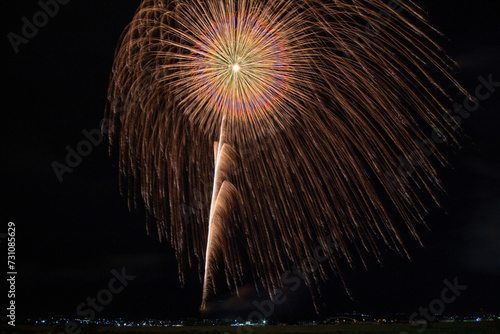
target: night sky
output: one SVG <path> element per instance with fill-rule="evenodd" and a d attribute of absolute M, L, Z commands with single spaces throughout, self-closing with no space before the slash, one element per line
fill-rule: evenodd
<path fill-rule="evenodd" d="M 97 129 L 103 117 L 108 81 L 115 49 L 121 32 L 132 17 L 140 1 L 73 0 L 62 6 L 57 14 L 15 53 L 7 37 L 8 32 L 20 33 L 23 16 L 32 17 L 40 8 L 36 1 L 2 1 L 1 17 L 2 27 L 2 136 L 2 233 L 6 233 L 8 221 L 16 222 L 17 266 L 16 304 L 19 317 L 43 316 L 55 313 L 77 318 L 76 306 L 106 287 L 112 277 L 111 270 L 125 267 L 127 273 L 136 277 L 98 316 L 153 317 L 178 317 L 197 316 L 202 291 L 196 270 L 187 271 L 185 287 L 179 283 L 176 259 L 168 242 L 160 243 L 153 228 L 150 236 L 146 235 L 144 210 L 129 211 L 119 192 L 117 161 L 108 156 L 106 142 L 96 146 L 71 173 L 65 173 L 61 184 L 50 165 L 55 161 L 65 163 L 68 145 L 74 149 L 85 137 L 82 131 Z M 349 299 L 335 274 L 323 289 L 323 314 L 356 311 L 372 313 L 412 312 L 439 297 L 444 285 L 443 280 L 458 277 L 458 283 L 469 286 L 454 302 L 446 306 L 445 314 L 459 313 L 480 315 L 480 309 L 491 313 L 500 311 L 500 87 L 463 124 L 462 148 L 446 150 L 451 166 L 439 169 L 448 194 L 442 198 L 442 207 L 433 207 L 427 218 L 431 230 L 418 226 L 425 248 L 408 239 L 411 262 L 388 250 L 384 253 L 385 260 L 381 265 L 370 259 L 368 271 L 361 267 L 345 272 L 354 302 Z M 472 94 L 479 83 L 477 77 L 492 74 L 494 81 L 500 81 L 500 9 L 496 1 L 421 1 L 433 24 L 447 36 L 441 43 L 460 67 L 456 77 Z M 276 317 L 315 315 L 305 287 L 289 295 L 290 302 L 277 308 Z M 227 301 L 220 302 L 221 308 L 234 308 L 226 314 L 245 317 L 251 310 L 251 301 L 266 299 L 249 290 L 247 298 L 233 306 Z M 7 254 L 5 239 L 1 239 L 2 264 Z"/>

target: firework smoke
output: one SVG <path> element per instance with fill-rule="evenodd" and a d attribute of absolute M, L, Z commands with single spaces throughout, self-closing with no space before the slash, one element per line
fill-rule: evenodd
<path fill-rule="evenodd" d="M 438 81 L 457 90 L 462 90 L 449 74 L 448 60 L 427 34 L 437 34 L 427 23 L 420 9 L 411 2 L 299 0 L 144 0 L 124 34 L 117 51 L 109 88 L 108 107 L 110 151 L 118 155 L 122 188 L 132 208 L 142 201 L 156 219 L 159 236 L 169 239 L 177 255 L 181 282 L 184 269 L 197 263 L 204 288 L 202 309 L 215 290 L 217 273 L 223 273 L 228 286 L 237 292 L 246 271 L 269 292 L 283 285 L 281 274 L 306 258 L 312 258 L 318 243 L 327 253 L 329 236 L 338 246 L 339 252 L 320 264 L 314 274 L 306 277 L 306 284 L 311 287 L 326 279 L 326 269 L 331 268 L 340 273 L 341 261 L 353 264 L 369 255 L 379 260 L 383 248 L 391 247 L 406 255 L 400 230 L 408 230 L 418 240 L 415 223 L 424 223 L 424 197 L 435 198 L 440 186 L 433 163 L 415 141 L 438 129 L 452 141 L 451 127 L 441 119 L 447 98 Z M 384 174 L 397 171 L 400 156 L 417 161 L 420 165 L 411 178 L 388 180 Z M 189 225 L 183 217 L 186 207 L 192 212 Z M 433 159 L 443 164 L 444 158 L 437 151 Z M 252 265 L 244 271 L 243 258 Z"/>

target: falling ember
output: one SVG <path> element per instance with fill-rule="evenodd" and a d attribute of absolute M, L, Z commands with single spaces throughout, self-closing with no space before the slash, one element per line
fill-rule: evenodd
<path fill-rule="evenodd" d="M 284 286 L 280 276 L 290 268 L 317 253 L 317 245 L 327 254 L 332 240 L 338 250 L 318 265 L 318 269 L 304 278 L 311 289 L 327 279 L 327 269 L 334 269 L 342 280 L 343 261 L 352 266 L 370 256 L 380 260 L 384 248 L 393 248 L 408 257 L 400 234 L 407 230 L 418 240 L 415 224 L 424 222 L 424 197 L 435 198 L 441 188 L 433 161 L 444 163 L 444 158 L 438 151 L 430 158 L 416 140 L 437 129 L 453 141 L 452 126 L 444 121 L 448 96 L 437 82 L 464 92 L 449 73 L 448 59 L 428 35 L 436 33 L 424 19 L 421 9 L 410 2 L 389 5 L 382 1 L 234 0 L 144 0 L 124 34 L 117 51 L 110 83 L 106 116 L 109 120 L 110 151 L 119 156 L 121 186 L 132 208 L 143 200 L 148 211 L 156 218 L 158 234 L 171 242 L 178 260 L 180 280 L 184 280 L 184 269 L 198 264 L 203 287 L 202 310 L 217 289 L 217 274 L 223 272 L 228 286 L 237 292 L 245 274 L 252 274 L 256 285 L 261 285 L 269 292 Z M 397 177 L 400 156 L 419 162 L 411 177 Z M 251 265 L 244 269 L 243 259 Z"/>

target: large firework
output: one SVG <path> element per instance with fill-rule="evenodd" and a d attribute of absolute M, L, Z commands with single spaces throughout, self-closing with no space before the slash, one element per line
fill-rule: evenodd
<path fill-rule="evenodd" d="M 108 107 L 110 150 L 119 156 L 122 188 L 132 207 L 142 202 L 156 219 L 159 236 L 169 239 L 176 252 L 181 280 L 184 268 L 198 264 L 204 287 L 202 309 L 223 279 L 236 293 L 244 275 L 253 274 L 255 283 L 270 292 L 283 284 L 280 276 L 293 265 L 313 257 L 318 246 L 326 253 L 333 240 L 338 251 L 319 264 L 318 270 L 305 277 L 308 287 L 314 286 L 325 280 L 328 267 L 340 273 L 341 262 L 364 264 L 368 254 L 379 260 L 384 248 L 393 248 L 408 257 L 401 236 L 402 230 L 409 231 L 418 240 L 415 224 L 424 223 L 425 197 L 435 198 L 440 186 L 433 163 L 445 161 L 438 151 L 431 158 L 416 139 L 427 137 L 433 129 L 453 141 L 451 127 L 443 121 L 447 96 L 437 82 L 460 89 L 449 73 L 448 60 L 428 35 L 437 34 L 427 23 L 420 9 L 411 2 L 350 0 L 144 0 L 127 29 L 117 51 L 109 90 Z M 419 162 L 411 177 L 387 177 L 397 173 L 401 158 Z"/>

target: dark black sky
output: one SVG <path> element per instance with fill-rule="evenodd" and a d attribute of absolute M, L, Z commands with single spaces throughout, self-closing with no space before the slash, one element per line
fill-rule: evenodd
<path fill-rule="evenodd" d="M 197 271 L 188 272 L 184 289 L 179 282 L 176 261 L 167 242 L 160 243 L 156 235 L 146 236 L 143 211 L 130 213 L 118 190 L 118 172 L 113 160 L 108 157 L 106 142 L 98 146 L 60 184 L 50 164 L 54 161 L 64 162 L 67 145 L 74 147 L 84 138 L 82 131 L 96 129 L 103 116 L 107 85 L 115 48 L 120 34 L 133 15 L 139 1 L 74 0 L 60 8 L 60 12 L 15 54 L 6 36 L 8 32 L 20 33 L 23 16 L 30 17 L 40 9 L 36 1 L 16 0 L 2 3 L 1 15 L 2 29 L 2 144 L 2 234 L 8 221 L 16 222 L 17 242 L 17 307 L 20 316 L 42 315 L 52 312 L 76 317 L 76 306 L 106 286 L 111 277 L 111 270 L 126 267 L 127 272 L 137 277 L 102 312 L 102 316 L 195 316 L 202 296 Z M 500 313 L 500 89 L 463 123 L 465 135 L 462 149 L 451 152 L 451 167 L 440 170 L 448 192 L 442 209 L 436 208 L 427 216 L 432 231 L 421 230 L 425 249 L 410 241 L 411 263 L 388 251 L 383 266 L 372 263 L 368 271 L 361 268 L 347 274 L 354 302 L 348 299 L 335 276 L 324 289 L 325 313 L 356 310 L 370 312 L 413 312 L 438 297 L 444 286 L 443 280 L 456 278 L 469 288 L 445 312 L 479 313 L 480 308 Z M 500 7 L 493 1 L 446 1 L 422 1 L 432 21 L 448 38 L 444 44 L 449 53 L 462 67 L 456 76 L 472 92 L 478 84 L 477 77 L 491 75 L 500 82 Z M 300 291 L 290 296 L 291 301 L 276 314 L 308 315 L 312 309 L 306 292 Z M 7 254 L 4 239 L 1 244 L 2 254 Z M 245 317 L 251 308 L 237 314 Z"/>

